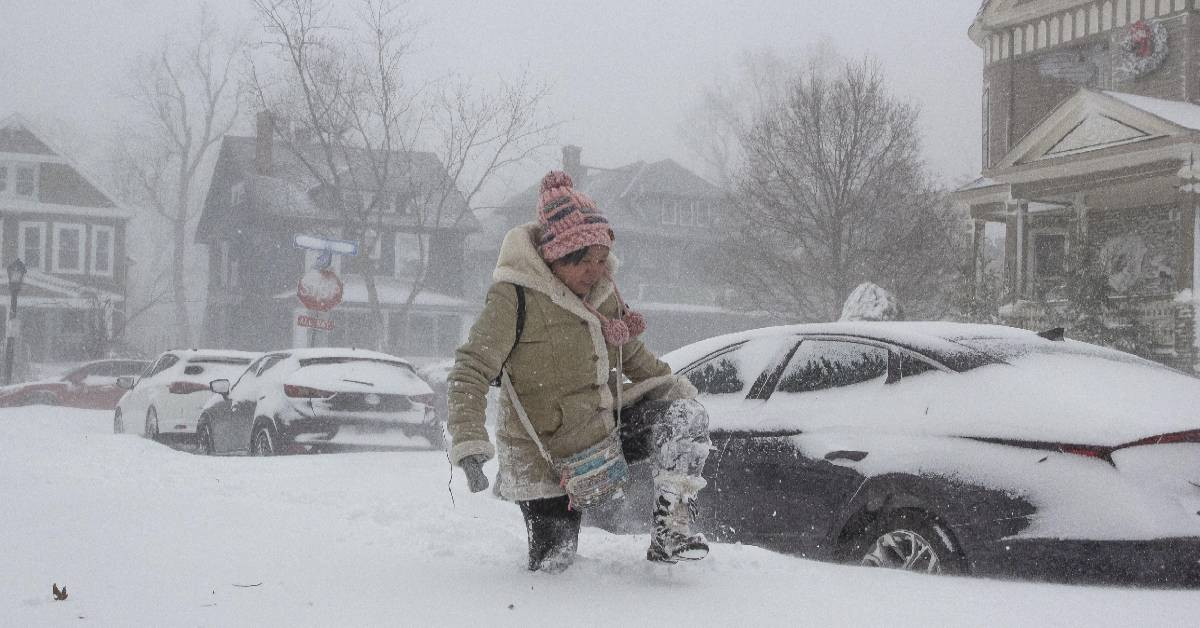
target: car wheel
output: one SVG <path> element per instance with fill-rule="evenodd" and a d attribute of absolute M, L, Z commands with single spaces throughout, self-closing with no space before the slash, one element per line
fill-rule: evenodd
<path fill-rule="evenodd" d="M 890 568 L 916 572 L 938 574 L 952 574 L 965 572 L 965 561 L 950 533 L 945 527 L 928 514 L 915 510 L 899 510 L 875 520 L 858 538 L 848 557 L 852 561 L 865 566 Z"/>
<path fill-rule="evenodd" d="M 251 455 L 258 456 L 269 456 L 276 455 L 278 448 L 277 436 L 275 431 L 271 426 L 269 422 L 260 422 L 256 426 L 252 433 L 250 448 Z"/>
<path fill-rule="evenodd" d="M 197 430 L 197 437 L 198 452 L 205 455 L 214 455 L 215 449 L 210 426 L 203 422 Z"/>
<path fill-rule="evenodd" d="M 157 441 L 160 435 L 158 418 L 156 409 L 153 406 L 148 409 L 145 422 L 144 435 L 149 439 Z"/>
<path fill-rule="evenodd" d="M 115 434 L 124 434 L 125 431 L 122 414 L 119 408 L 114 413 L 113 428 Z"/>

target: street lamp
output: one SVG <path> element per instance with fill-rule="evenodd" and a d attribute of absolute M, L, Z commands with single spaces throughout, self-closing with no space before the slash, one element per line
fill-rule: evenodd
<path fill-rule="evenodd" d="M 12 384 L 13 363 L 16 339 L 19 335 L 19 326 L 16 314 L 17 300 L 26 272 L 26 266 L 20 259 L 16 259 L 7 266 L 8 284 L 10 295 L 10 304 L 8 314 L 5 357 L 5 384 Z"/>

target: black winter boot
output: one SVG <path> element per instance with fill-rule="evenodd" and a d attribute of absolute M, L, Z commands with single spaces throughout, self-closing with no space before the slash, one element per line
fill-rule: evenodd
<path fill-rule="evenodd" d="M 528 536 L 529 556 L 528 570 L 533 571 L 543 571 L 549 573 L 558 573 L 570 566 L 576 555 L 581 518 L 581 512 L 568 509 L 569 499 L 564 497 L 533 500 L 519 502 L 525 521 Z"/>

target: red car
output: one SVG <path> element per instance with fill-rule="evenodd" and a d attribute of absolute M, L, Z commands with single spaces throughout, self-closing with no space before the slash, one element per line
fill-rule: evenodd
<path fill-rule="evenodd" d="M 125 359 L 106 359 L 86 363 L 68 372 L 60 378 L 23 383 L 0 387 L 0 407 L 7 407 L 39 404 L 110 410 L 114 408 L 125 391 L 117 386 L 117 377 L 140 374 L 148 365 L 148 361 Z"/>

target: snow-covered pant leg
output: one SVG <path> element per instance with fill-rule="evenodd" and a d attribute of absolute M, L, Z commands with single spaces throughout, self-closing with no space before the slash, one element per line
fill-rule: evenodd
<path fill-rule="evenodd" d="M 559 497 L 518 502 L 524 518 L 528 535 L 529 558 L 528 569 L 532 571 L 561 572 L 573 562 L 577 549 L 581 518 L 579 511 L 569 509 L 569 499 L 565 496 Z"/>
<path fill-rule="evenodd" d="M 709 453 L 708 415 L 703 405 L 694 400 L 657 401 L 649 400 L 637 403 L 623 410 L 621 414 L 621 434 L 623 450 L 628 462 L 634 463 L 649 459 L 653 464 L 655 477 L 665 472 L 699 477 Z"/>
<path fill-rule="evenodd" d="M 695 497 L 707 483 L 701 476 L 709 451 L 708 416 L 702 405 L 693 400 L 647 401 L 638 403 L 622 413 L 622 439 L 627 459 L 633 461 L 648 459 L 653 463 L 654 500 L 653 505 L 653 533 L 647 555 L 648 560 L 672 563 L 682 560 L 699 560 L 708 554 L 708 546 L 703 535 L 691 533 L 690 526 Z"/>

